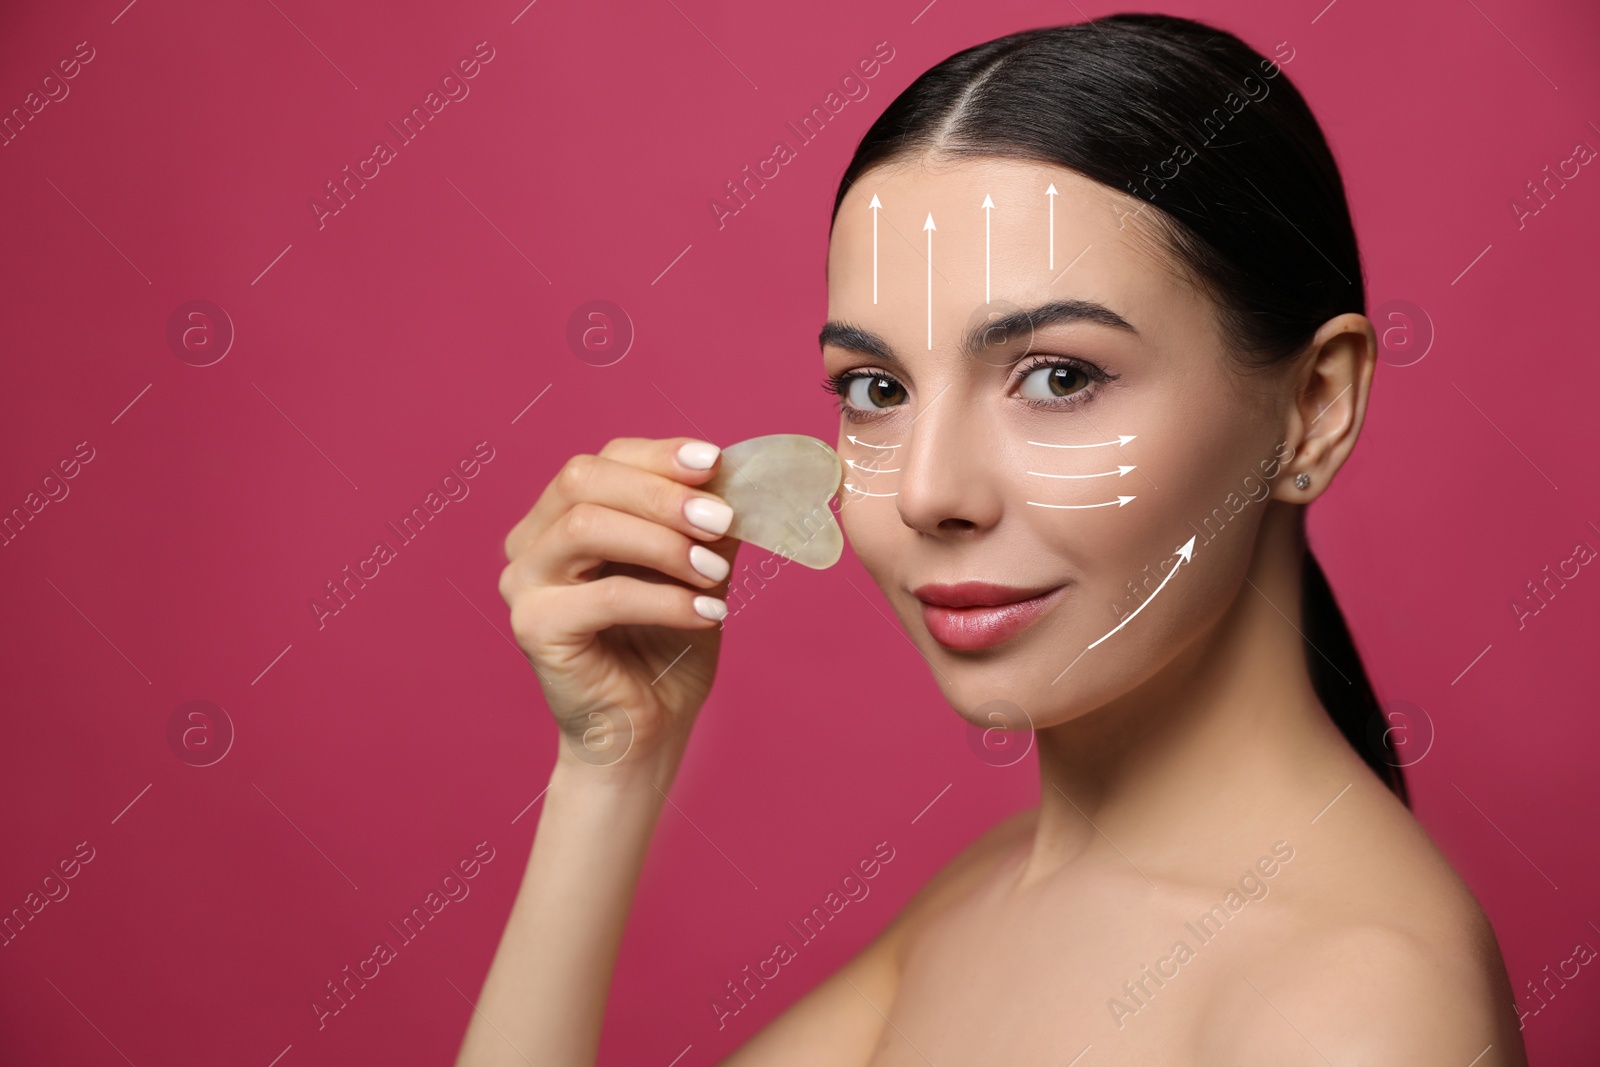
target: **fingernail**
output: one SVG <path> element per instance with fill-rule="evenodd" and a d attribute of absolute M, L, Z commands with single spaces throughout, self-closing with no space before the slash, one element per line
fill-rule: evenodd
<path fill-rule="evenodd" d="M 710 533 L 717 534 L 724 534 L 730 526 L 733 513 L 731 506 L 725 503 L 704 497 L 694 497 L 687 502 L 684 508 L 685 517 L 695 526 Z"/>
<path fill-rule="evenodd" d="M 699 470 L 709 469 L 716 461 L 720 451 L 717 445 L 702 441 L 690 441 L 681 446 L 676 453 L 678 461 L 686 467 Z"/>
<path fill-rule="evenodd" d="M 697 613 L 705 618 L 713 620 L 721 620 L 727 616 L 727 607 L 723 600 L 701 595 L 694 598 L 694 607 Z"/>
<path fill-rule="evenodd" d="M 690 561 L 695 570 L 713 581 L 720 581 L 728 575 L 731 568 L 728 561 L 716 553 L 700 545 L 693 545 L 689 552 Z"/>

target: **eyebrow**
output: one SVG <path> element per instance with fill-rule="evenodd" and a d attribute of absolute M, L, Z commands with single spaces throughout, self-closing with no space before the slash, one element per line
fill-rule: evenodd
<path fill-rule="evenodd" d="M 1137 329 L 1113 310 L 1093 301 L 1068 299 L 1021 309 L 993 320 L 976 324 L 963 340 L 961 350 L 964 355 L 975 355 L 983 349 L 983 336 L 997 329 L 1006 335 L 1025 330 L 1034 330 L 1058 323 L 1090 322 L 1139 336 Z M 818 346 L 834 346 L 874 357 L 887 363 L 900 364 L 890 345 L 878 335 L 853 324 L 830 320 L 821 328 Z"/>

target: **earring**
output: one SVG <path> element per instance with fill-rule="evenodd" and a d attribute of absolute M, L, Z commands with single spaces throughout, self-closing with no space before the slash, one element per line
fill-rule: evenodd
<path fill-rule="evenodd" d="M 1298 489 L 1305 490 L 1310 486 L 1311 480 L 1308 474 L 1301 472 L 1296 475 L 1294 479 L 1294 484 Z"/>

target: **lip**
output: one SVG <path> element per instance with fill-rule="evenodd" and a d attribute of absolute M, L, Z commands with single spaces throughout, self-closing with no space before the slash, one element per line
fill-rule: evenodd
<path fill-rule="evenodd" d="M 978 581 L 953 584 L 926 584 L 911 591 L 921 603 L 923 619 L 930 633 L 942 646 L 955 650 L 973 650 L 993 647 L 1017 635 L 1053 607 L 1067 588 L 1066 584 L 1042 588 L 1019 588 Z"/>

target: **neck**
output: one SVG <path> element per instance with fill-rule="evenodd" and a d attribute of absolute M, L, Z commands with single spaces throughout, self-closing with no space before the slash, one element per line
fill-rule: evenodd
<path fill-rule="evenodd" d="M 1236 859 L 1268 849 L 1286 805 L 1322 793 L 1325 781 L 1348 781 L 1361 762 L 1323 710 L 1310 681 L 1301 629 L 1301 568 L 1306 547 L 1297 506 L 1273 502 L 1262 519 L 1247 577 L 1224 616 L 1148 681 L 1113 702 L 1036 734 L 1041 780 L 1039 821 L 1024 883 L 1036 881 L 1071 863 L 1095 857 L 1128 865 L 1149 878 L 1182 862 L 1185 878 L 1232 871 Z"/>

